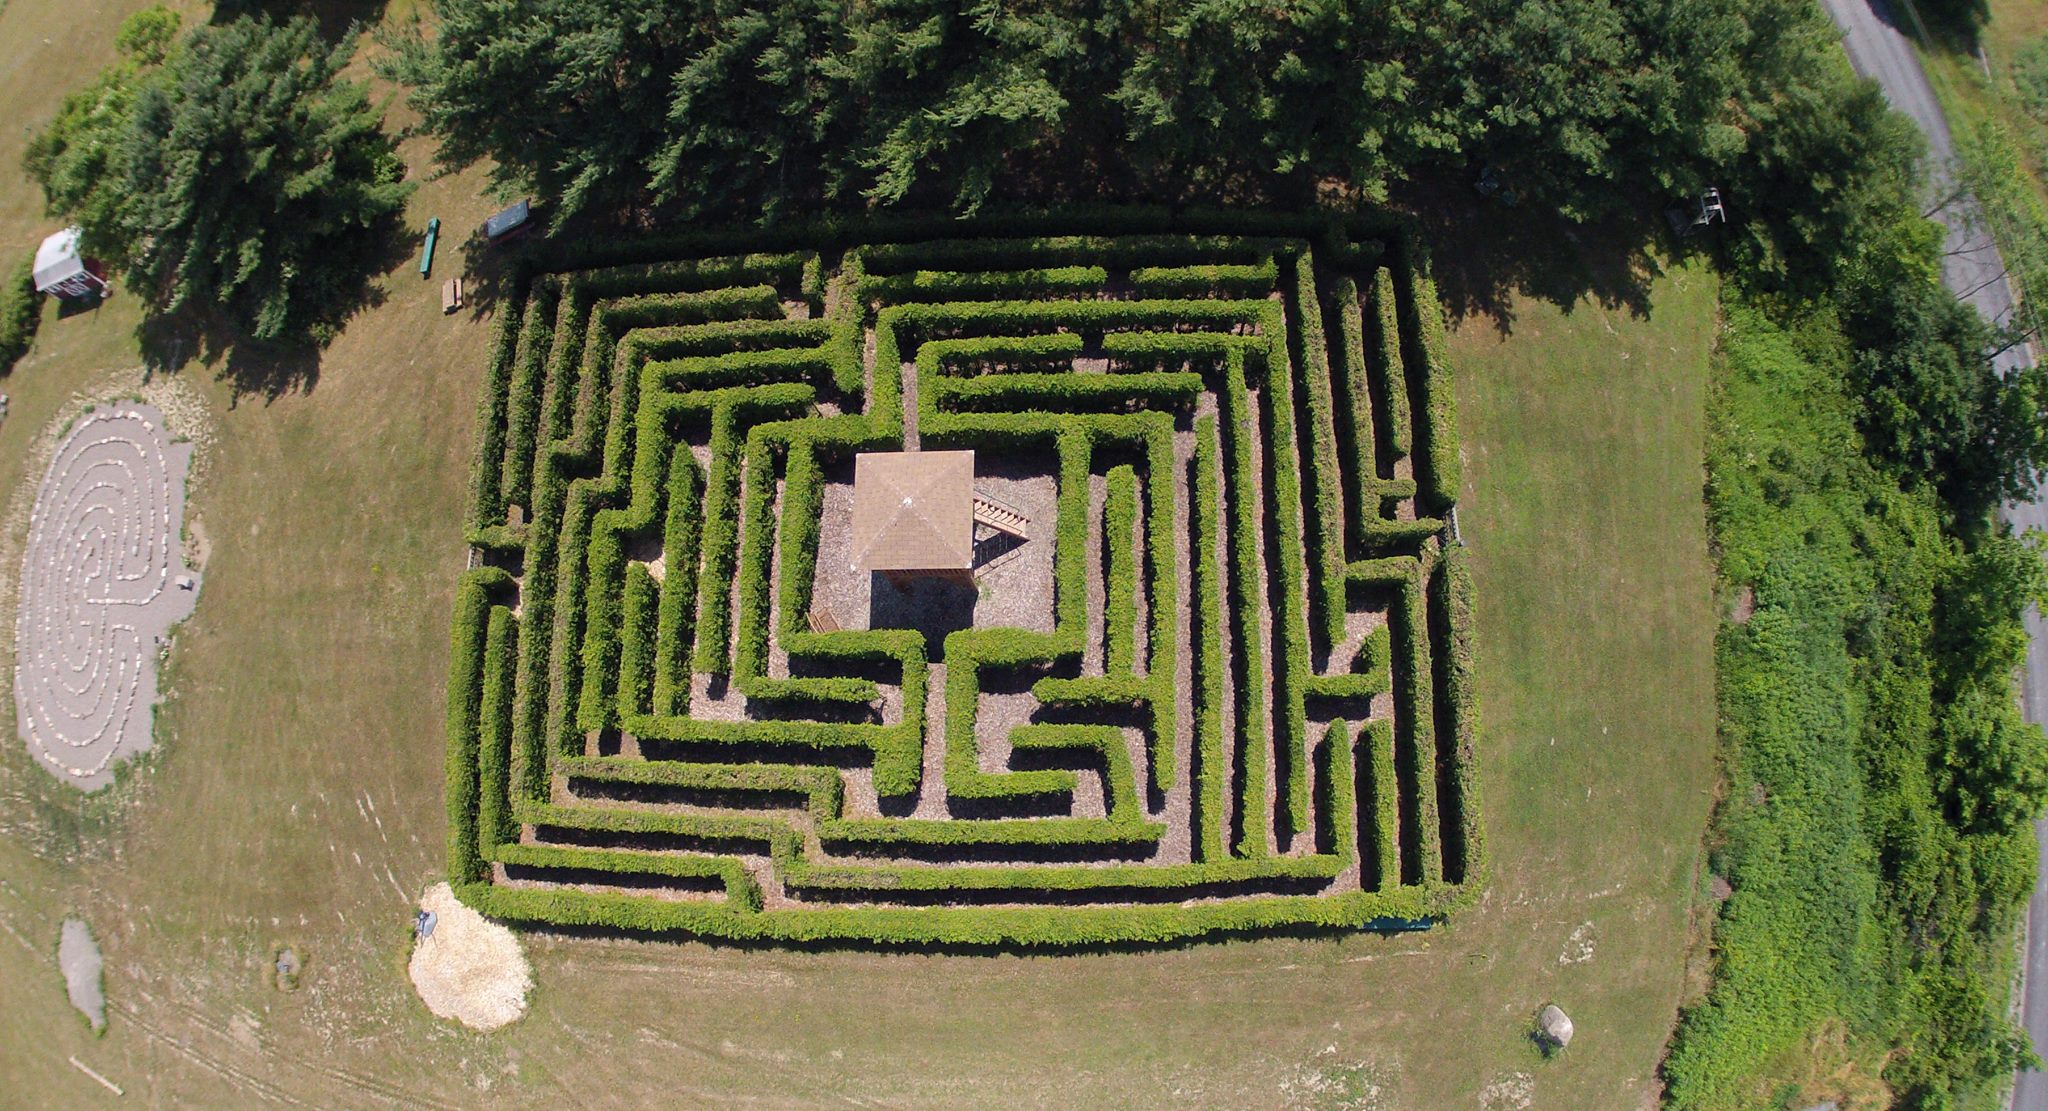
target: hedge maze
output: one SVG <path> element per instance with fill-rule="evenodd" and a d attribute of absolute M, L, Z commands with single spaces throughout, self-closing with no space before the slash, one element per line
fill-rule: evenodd
<path fill-rule="evenodd" d="M 625 242 L 604 250 L 538 249 L 511 282 L 483 400 L 468 533 L 474 556 L 457 592 L 446 739 L 450 872 L 464 901 L 503 919 L 752 940 L 1024 947 L 1151 943 L 1222 931 L 1420 927 L 1468 899 L 1482 862 L 1474 779 L 1470 586 L 1451 521 L 1460 468 L 1438 305 L 1418 253 L 1399 232 L 1266 217 L 1183 218 L 1127 212 Z M 857 453 L 972 449 L 977 493 L 1031 521 L 1023 536 L 994 536 L 970 583 L 897 584 L 850 570 L 845 519 Z"/>

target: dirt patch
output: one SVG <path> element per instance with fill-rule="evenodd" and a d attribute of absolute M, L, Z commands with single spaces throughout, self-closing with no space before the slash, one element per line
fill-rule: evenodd
<path fill-rule="evenodd" d="M 1283 1076 L 1278 1089 L 1281 1107 L 1306 1111 L 1374 1111 L 1385 1106 L 1388 1083 L 1383 1071 L 1368 1063 L 1343 1061 L 1335 1056 L 1335 1047 L 1331 1046 Z"/>
<path fill-rule="evenodd" d="M 103 981 L 103 957 L 88 925 L 79 918 L 67 918 L 62 925 L 58 953 L 58 963 L 64 978 L 69 1001 L 87 1020 L 95 1033 L 103 1032 L 106 1025 L 106 1004 Z"/>
<path fill-rule="evenodd" d="M 1744 585 L 1736 597 L 1729 620 L 1736 625 L 1746 624 L 1754 615 L 1756 608 L 1756 594 L 1753 586 Z"/>
<path fill-rule="evenodd" d="M 513 932 L 460 903 L 445 882 L 430 887 L 421 899 L 420 908 L 436 916 L 432 934 L 418 939 L 407 971 L 418 993 L 430 1011 L 439 1017 L 453 1019 L 477 1030 L 491 1030 L 505 1025 L 523 1015 L 532 980 L 527 960 Z"/>
<path fill-rule="evenodd" d="M 1488 1083 L 1480 1092 L 1480 1105 L 1483 1111 L 1525 1111 L 1534 1105 L 1534 1077 L 1523 1071 L 1500 1076 Z"/>

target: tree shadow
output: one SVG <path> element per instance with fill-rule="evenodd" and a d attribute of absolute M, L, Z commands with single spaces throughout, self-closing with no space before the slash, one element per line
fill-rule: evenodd
<path fill-rule="evenodd" d="M 396 213 L 338 244 L 335 252 L 346 257 L 333 263 L 333 274 L 344 275 L 337 289 L 327 291 L 308 321 L 293 335 L 277 339 L 257 339 L 216 308 L 190 308 L 167 314 L 148 309 L 135 334 L 147 368 L 152 372 L 177 372 L 196 362 L 210 369 L 231 388 L 230 407 L 247 398 L 260 398 L 266 405 L 288 394 L 308 394 L 317 383 L 325 347 L 358 315 L 384 304 L 389 295 L 377 277 L 393 273 L 410 255 L 414 237 Z"/>
<path fill-rule="evenodd" d="M 464 265 L 461 277 L 463 284 L 463 311 L 475 322 L 493 314 L 500 302 L 520 290 L 532 266 L 520 242 L 491 243 L 487 240 L 479 223 L 460 244 Z M 529 240 L 539 238 L 536 231 L 529 236 Z"/>
<path fill-rule="evenodd" d="M 1980 47 L 1980 32 L 1991 20 L 1989 0 L 1919 0 L 1908 7 L 1903 0 L 1864 0 L 1873 16 L 1906 37 L 1917 42 L 1924 37 L 1945 50 L 1964 55 L 1974 55 Z"/>
<path fill-rule="evenodd" d="M 1682 258 L 1705 247 L 1676 240 L 1663 231 L 1659 212 L 1581 224 L 1529 203 L 1514 208 L 1447 183 L 1410 199 L 1421 242 L 1427 245 L 1438 292 L 1454 319 L 1485 316 L 1503 336 L 1513 331 L 1515 298 L 1534 297 L 1570 312 L 1582 298 L 1590 297 L 1603 308 L 1624 310 L 1641 319 L 1650 313 L 1652 284 L 1666 272 L 1666 258 Z"/>
<path fill-rule="evenodd" d="M 204 317 L 181 312 L 166 316 L 146 315 L 135 331 L 147 369 L 154 374 L 183 372 L 194 363 L 213 370 L 218 379 L 230 385 L 230 408 L 253 396 L 268 404 L 288 394 L 310 393 L 319 377 L 321 349 L 313 342 L 273 342 L 254 339 L 214 313 Z"/>
<path fill-rule="evenodd" d="M 388 0 L 219 0 L 209 21 L 213 25 L 227 24 L 243 16 L 255 17 L 267 15 L 279 22 L 302 16 L 310 17 L 317 23 L 322 39 L 330 43 L 338 42 L 353 30 L 374 28 L 381 23 Z"/>
<path fill-rule="evenodd" d="M 979 587 L 974 583 L 945 577 L 901 575 L 893 580 L 882 572 L 870 572 L 870 606 L 868 627 L 872 629 L 894 628 L 913 629 L 926 638 L 928 658 L 934 662 L 944 662 L 946 637 L 953 632 L 973 627 L 975 605 L 979 597 Z"/>

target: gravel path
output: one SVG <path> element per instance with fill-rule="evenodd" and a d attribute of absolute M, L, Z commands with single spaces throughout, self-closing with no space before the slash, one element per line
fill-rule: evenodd
<path fill-rule="evenodd" d="M 37 493 L 24 550 L 16 624 L 17 666 L 14 687 L 18 731 L 38 764 L 72 785 L 91 791 L 113 782 L 113 763 L 150 748 L 157 661 L 169 630 L 192 612 L 198 586 L 181 550 L 185 485 L 193 448 L 171 440 L 161 412 L 148 405 L 122 403 L 90 412 L 75 421 L 57 447 Z"/>

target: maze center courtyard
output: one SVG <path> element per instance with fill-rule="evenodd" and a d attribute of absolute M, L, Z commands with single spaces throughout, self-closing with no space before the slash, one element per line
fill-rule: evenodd
<path fill-rule="evenodd" d="M 1266 222 L 1256 233 L 930 236 L 899 229 L 754 253 L 705 241 L 641 242 L 606 258 L 538 260 L 514 281 L 486 385 L 450 676 L 448 786 L 450 874 L 463 901 L 508 920 L 762 940 L 1022 946 L 1156 942 L 1221 931 L 1418 927 L 1469 900 L 1483 855 L 1474 780 L 1470 587 L 1455 521 L 1459 457 L 1438 306 L 1418 250 L 1398 233 Z"/>

